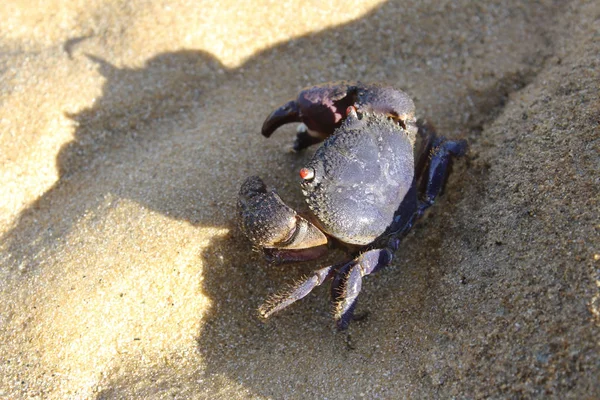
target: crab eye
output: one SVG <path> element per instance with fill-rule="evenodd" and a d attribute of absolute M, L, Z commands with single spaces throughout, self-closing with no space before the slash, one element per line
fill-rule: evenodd
<path fill-rule="evenodd" d="M 315 174 L 313 169 L 311 168 L 303 168 L 299 171 L 300 177 L 304 180 L 311 180 L 314 178 Z"/>

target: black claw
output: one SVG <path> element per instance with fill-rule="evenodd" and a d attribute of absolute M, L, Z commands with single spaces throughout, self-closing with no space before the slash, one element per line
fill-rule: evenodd
<path fill-rule="evenodd" d="M 262 135 L 269 138 L 273 132 L 281 126 L 288 123 L 297 122 L 301 122 L 299 110 L 297 102 L 293 100 L 286 103 L 275 110 L 265 119 L 262 128 Z"/>

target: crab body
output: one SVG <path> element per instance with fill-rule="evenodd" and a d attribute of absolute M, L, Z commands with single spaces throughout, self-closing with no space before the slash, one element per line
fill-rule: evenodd
<path fill-rule="evenodd" d="M 408 136 L 398 128 L 396 123 L 379 114 L 363 114 L 362 120 L 358 118 L 356 112 L 351 112 L 335 135 L 330 136 L 316 152 L 313 158 L 306 167 L 314 176 L 310 179 L 304 179 L 301 184 L 309 208 L 323 230 L 329 235 L 345 243 L 360 245 L 367 245 L 372 242 L 384 232 L 393 220 L 394 215 L 411 185 L 414 173 L 413 149 Z"/>
<path fill-rule="evenodd" d="M 450 141 L 436 136 L 430 125 L 415 120 L 413 102 L 404 92 L 390 87 L 346 82 L 321 84 L 301 91 L 297 98 L 284 104 L 269 115 L 263 125 L 262 134 L 268 137 L 281 125 L 291 122 L 301 122 L 294 145 L 297 151 L 324 140 L 323 144 L 300 172 L 302 191 L 308 205 L 308 212 L 302 216 L 284 203 L 276 192 L 269 190 L 259 177 L 250 177 L 242 184 L 238 201 L 239 223 L 242 231 L 255 246 L 263 250 L 267 259 L 279 263 L 316 259 L 326 253 L 330 247 L 340 245 L 351 253 L 350 260 L 317 270 L 308 278 L 267 302 L 260 310 L 265 318 L 305 296 L 315 287 L 330 279 L 332 296 L 336 306 L 337 327 L 344 330 L 351 320 L 363 277 L 389 264 L 402 238 L 442 191 L 452 158 L 464 154 L 467 144 L 463 141 Z M 419 147 L 415 149 L 416 135 L 420 136 Z"/>

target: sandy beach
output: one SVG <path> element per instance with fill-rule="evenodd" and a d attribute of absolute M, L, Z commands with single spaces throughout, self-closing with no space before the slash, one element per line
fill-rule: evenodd
<path fill-rule="evenodd" d="M 600 398 L 600 4 L 596 1 L 343 1 L 169 2 L 78 1 L 7 1 L 0 13 L 0 398 L 104 399 L 129 398 L 167 399 L 542 398 L 571 399 Z M 444 194 L 406 238 L 389 268 L 365 278 L 357 310 L 367 316 L 342 333 L 334 330 L 327 288 L 320 288 L 290 308 L 264 321 L 256 310 L 274 291 L 327 264 L 327 260 L 286 266 L 270 266 L 237 229 L 235 205 L 240 184 L 248 175 L 261 175 L 294 208 L 305 209 L 296 174 L 315 151 L 289 152 L 296 128 L 287 125 L 267 140 L 259 134 L 263 120 L 272 110 L 308 85 L 344 79 L 388 83 L 412 95 L 419 116 L 428 118 L 445 137 L 467 139 L 470 153 L 455 165 Z"/>

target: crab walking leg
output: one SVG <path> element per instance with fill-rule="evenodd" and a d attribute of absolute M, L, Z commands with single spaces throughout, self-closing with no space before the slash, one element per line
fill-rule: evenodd
<path fill-rule="evenodd" d="M 423 199 L 416 204 L 416 186 L 414 182 L 406 197 L 415 198 L 414 202 L 403 203 L 396 215 L 394 222 L 390 230 L 390 237 L 386 246 L 382 248 L 369 250 L 339 269 L 332 282 L 332 296 L 336 303 L 335 317 L 338 329 L 345 330 L 353 317 L 357 297 L 361 290 L 362 284 L 362 278 L 386 266 L 391 262 L 393 253 L 397 250 L 401 239 L 410 229 L 414 223 L 435 200 L 442 191 L 445 184 L 452 158 L 462 156 L 466 152 L 467 146 L 465 140 L 449 141 L 442 137 L 436 137 L 432 127 L 421 125 L 419 129 L 424 129 L 424 145 L 419 157 L 418 163 L 421 163 L 421 171 L 424 181 Z M 422 154 L 429 154 L 429 157 L 423 157 Z"/>
<path fill-rule="evenodd" d="M 393 255 L 391 249 L 387 248 L 370 250 L 364 253 L 340 269 L 332 285 L 332 294 L 337 295 L 335 299 L 336 303 L 335 317 L 338 330 L 345 330 L 352 319 L 356 305 L 356 300 L 362 288 L 362 278 L 386 266 L 391 262 Z"/>
<path fill-rule="evenodd" d="M 420 119 L 416 121 L 417 129 L 417 134 L 420 139 L 415 152 L 415 179 L 418 183 L 427 169 L 426 167 L 429 160 L 433 141 L 438 137 L 432 124 L 425 120 Z"/>
<path fill-rule="evenodd" d="M 422 215 L 425 210 L 431 206 L 443 190 L 446 182 L 449 170 L 453 157 L 458 157 L 465 154 L 467 147 L 466 141 L 462 140 L 454 141 L 447 140 L 442 137 L 436 138 L 433 143 L 424 188 L 423 198 L 419 206 L 419 215 Z"/>
<path fill-rule="evenodd" d="M 465 140 L 449 141 L 442 137 L 436 137 L 433 127 L 425 123 L 420 123 L 419 128 L 423 141 L 417 156 L 417 176 L 396 215 L 393 223 L 390 227 L 388 243 L 381 248 L 369 250 L 340 268 L 334 277 L 332 285 L 332 296 L 336 304 L 335 316 L 338 329 L 345 330 L 352 319 L 356 303 L 356 299 L 362 288 L 362 278 L 386 266 L 391 262 L 393 253 L 398 249 L 400 241 L 426 209 L 432 205 L 437 197 L 443 190 L 452 158 L 462 156 L 466 151 L 467 146 Z M 421 177 L 423 186 L 422 200 L 417 200 L 417 187 L 416 182 Z M 410 202 L 406 199 L 415 199 Z"/>
<path fill-rule="evenodd" d="M 319 286 L 329 278 L 336 270 L 339 265 L 333 265 L 314 271 L 313 274 L 304 280 L 290 287 L 289 289 L 275 295 L 259 308 L 259 312 L 263 318 L 267 318 L 273 314 L 284 309 L 295 302 L 303 298 L 311 292 L 315 287 Z"/>
<path fill-rule="evenodd" d="M 297 128 L 297 133 L 292 149 L 296 152 L 301 151 L 313 145 L 321 142 L 327 138 L 328 136 L 315 131 L 310 131 L 308 127 L 304 123 L 300 123 Z"/>

